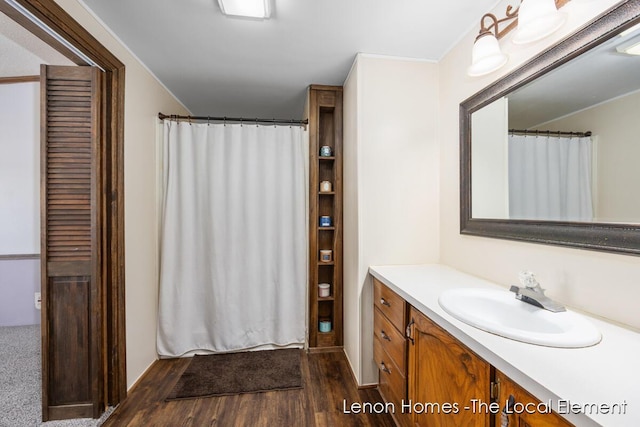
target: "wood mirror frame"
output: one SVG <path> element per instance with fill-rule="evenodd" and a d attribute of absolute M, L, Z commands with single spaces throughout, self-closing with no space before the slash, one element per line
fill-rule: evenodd
<path fill-rule="evenodd" d="M 471 169 L 471 116 L 474 112 L 597 46 L 640 21 L 640 0 L 630 0 L 615 6 L 575 33 L 537 56 L 517 69 L 461 103 L 460 108 L 460 230 L 461 234 L 522 241 L 612 252 L 640 255 L 640 224 L 601 223 L 495 219 L 472 218 Z"/>

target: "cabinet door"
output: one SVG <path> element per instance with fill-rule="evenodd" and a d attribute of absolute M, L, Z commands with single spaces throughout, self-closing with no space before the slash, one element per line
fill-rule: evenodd
<path fill-rule="evenodd" d="M 509 427 L 573 427 L 573 425 L 555 413 L 547 413 L 547 406 L 538 404 L 542 403 L 526 391 L 501 372 L 496 370 L 496 380 L 500 386 L 498 400 L 501 408 L 512 405 L 508 410 L 509 414 L 497 414 L 495 424 L 501 426 L 502 417 L 507 417 Z M 511 395 L 512 396 L 511 403 L 508 403 Z"/>
<path fill-rule="evenodd" d="M 452 336 L 411 306 L 410 319 L 413 323 L 411 327 L 411 337 L 413 341 L 409 345 L 409 397 L 414 425 L 426 427 L 478 427 L 489 426 L 490 418 L 488 411 L 474 410 L 473 402 L 481 401 L 487 405 L 490 401 L 490 365 L 472 352 Z"/>

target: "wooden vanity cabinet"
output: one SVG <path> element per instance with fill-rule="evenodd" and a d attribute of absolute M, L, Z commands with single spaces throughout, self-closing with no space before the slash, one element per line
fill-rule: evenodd
<path fill-rule="evenodd" d="M 395 408 L 394 419 L 400 427 L 501 427 L 503 413 L 492 413 L 488 405 L 493 404 L 503 410 L 511 395 L 518 408 L 534 406 L 536 410 L 531 413 L 513 410 L 507 415 L 509 427 L 573 427 L 573 425 L 555 413 L 545 413 L 544 406 L 538 407 L 539 401 L 511 379 L 484 360 L 381 282 L 374 278 L 374 357 L 379 370 L 379 391 L 386 402 L 393 403 Z"/>
<path fill-rule="evenodd" d="M 500 414 L 496 415 L 495 426 L 501 426 L 502 416 L 508 417 L 508 427 L 573 427 L 573 425 L 555 413 L 546 413 L 546 405 L 537 406 L 542 403 L 520 386 L 514 382 L 502 372 L 495 370 L 495 376 L 498 386 L 498 396 L 497 400 L 501 408 L 507 407 L 509 413 L 504 415 Z M 508 404 L 510 396 L 513 396 L 512 407 Z"/>
<path fill-rule="evenodd" d="M 412 411 L 413 426 L 443 427 L 458 426 L 481 427 L 490 425 L 490 412 L 480 410 L 479 405 L 474 411 L 473 402 L 479 400 L 490 404 L 491 366 L 452 336 L 412 306 L 410 310 L 409 363 L 409 398 L 413 404 L 432 403 L 435 407 L 421 411 L 421 405 Z"/>
<path fill-rule="evenodd" d="M 397 424 L 402 427 L 411 425 L 410 414 L 402 414 L 402 404 L 407 394 L 407 342 L 405 336 L 405 330 L 407 314 L 407 305 L 404 299 L 374 278 L 374 356 L 379 372 L 379 391 L 386 402 L 393 403 L 395 410 L 392 414 Z"/>

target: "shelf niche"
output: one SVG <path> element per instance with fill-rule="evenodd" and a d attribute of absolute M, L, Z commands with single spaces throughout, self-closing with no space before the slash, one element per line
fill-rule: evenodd
<path fill-rule="evenodd" d="M 310 256 L 309 269 L 309 347 L 315 348 L 343 347 L 343 276 L 342 183 L 342 87 L 311 85 L 307 92 L 306 117 L 309 121 L 309 234 L 309 252 Z M 319 297 L 319 283 L 330 283 L 330 297 Z M 321 262 L 320 257 L 320 250 L 332 250 L 332 262 Z M 331 216 L 331 226 L 323 228 L 320 224 L 320 216 Z M 323 181 L 328 181 L 332 183 L 331 192 L 322 192 L 319 185 Z M 328 146 L 331 150 L 331 156 L 320 156 L 322 146 Z M 328 332 L 321 332 L 320 323 L 329 321 L 331 326 Z"/>

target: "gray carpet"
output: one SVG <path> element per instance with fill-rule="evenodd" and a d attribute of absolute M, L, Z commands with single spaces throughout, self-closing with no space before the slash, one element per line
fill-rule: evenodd
<path fill-rule="evenodd" d="M 110 407 L 100 420 L 88 419 L 77 419 L 77 420 L 41 422 L 41 369 L 40 328 L 39 324 L 30 326 L 0 327 L 0 427 L 99 427 L 114 409 Z"/>

